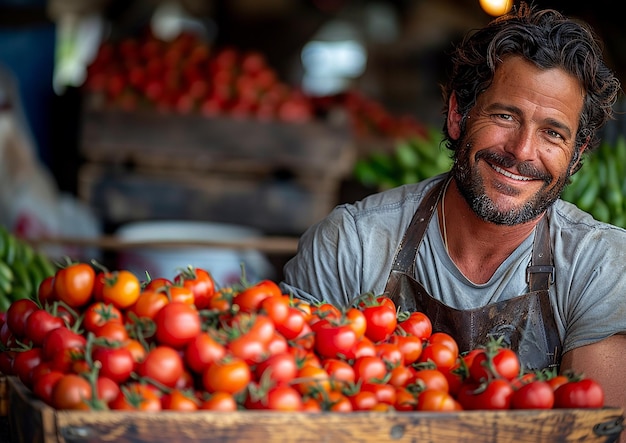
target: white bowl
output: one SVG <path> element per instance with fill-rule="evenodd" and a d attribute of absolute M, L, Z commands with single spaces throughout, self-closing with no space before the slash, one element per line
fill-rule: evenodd
<path fill-rule="evenodd" d="M 207 270 L 213 277 L 219 286 L 227 286 L 241 282 L 243 264 L 246 280 L 251 283 L 264 279 L 272 279 L 274 275 L 273 269 L 267 258 L 258 251 L 216 247 L 149 247 L 125 248 L 118 255 L 118 268 L 130 270 L 142 280 L 146 280 L 146 271 L 152 278 L 163 277 L 172 279 L 176 274 L 189 265 Z M 238 225 L 191 221 L 147 221 L 129 223 L 120 227 L 115 234 L 122 241 L 136 242 L 149 241 L 232 241 L 258 238 L 262 234 L 255 229 Z"/>

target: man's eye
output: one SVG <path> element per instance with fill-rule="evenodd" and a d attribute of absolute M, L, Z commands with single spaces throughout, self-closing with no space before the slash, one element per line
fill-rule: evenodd
<path fill-rule="evenodd" d="M 496 114 L 496 117 L 503 120 L 510 121 L 512 120 L 512 116 L 508 114 Z"/>
<path fill-rule="evenodd" d="M 550 137 L 555 138 L 564 138 L 558 132 L 551 130 L 546 130 L 546 132 Z"/>

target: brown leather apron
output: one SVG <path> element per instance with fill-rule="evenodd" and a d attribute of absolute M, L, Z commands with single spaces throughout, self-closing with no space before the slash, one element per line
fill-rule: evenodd
<path fill-rule="evenodd" d="M 527 280 L 531 292 L 479 308 L 464 310 L 455 309 L 433 298 L 414 277 L 417 251 L 441 196 L 446 179 L 435 186 L 425 197 L 413 217 L 397 250 L 385 291 L 403 311 L 422 311 L 431 319 L 433 330 L 449 333 L 457 340 L 461 352 L 469 351 L 487 343 L 490 336 L 503 338 L 503 342 L 518 353 L 524 369 L 535 370 L 559 365 L 562 349 L 549 296 L 549 286 L 554 282 L 554 268 L 552 261 L 547 215 L 543 217 L 536 229 L 531 261 L 527 269 Z"/>

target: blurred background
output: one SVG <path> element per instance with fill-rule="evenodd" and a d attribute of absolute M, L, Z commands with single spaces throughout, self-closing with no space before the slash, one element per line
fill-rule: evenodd
<path fill-rule="evenodd" d="M 129 253 L 109 255 L 123 239 L 182 239 L 296 238 L 337 204 L 356 200 L 380 189 L 417 180 L 448 169 L 449 155 L 439 147 L 442 119 L 439 83 L 445 78 L 448 50 L 464 33 L 495 18 L 473 0 L 0 0 L 0 166 L 2 170 L 0 222 L 18 236 L 53 243 L 54 253 L 112 260 L 113 266 L 151 267 L 150 258 Z M 608 0 L 591 2 L 545 1 L 533 2 L 590 22 L 604 40 L 606 60 L 624 83 L 626 74 L 625 34 L 621 20 Z M 623 170 L 612 170 L 616 183 L 598 183 L 593 195 L 570 193 L 567 197 L 605 221 L 624 226 Z M 265 263 L 252 256 L 250 267 L 260 275 L 279 278 L 283 262 L 293 254 L 294 242 L 281 249 L 271 242 L 261 245 Z M 608 153 L 623 148 L 621 117 L 607 127 L 604 135 Z M 215 263 L 231 260 L 236 265 L 243 258 L 220 255 Z M 617 193 L 618 197 L 603 194 L 605 188 Z M 76 238 L 92 239 L 81 244 Z"/>

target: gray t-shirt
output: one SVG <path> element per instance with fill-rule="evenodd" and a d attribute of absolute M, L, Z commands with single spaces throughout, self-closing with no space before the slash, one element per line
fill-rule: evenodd
<path fill-rule="evenodd" d="M 445 176 L 441 175 L 419 183 L 406 185 L 369 196 L 359 202 L 337 206 L 325 219 L 310 227 L 301 237 L 297 254 L 284 266 L 284 280 L 281 285 L 284 292 L 309 301 L 327 301 L 339 306 L 349 306 L 354 298 L 367 292 L 382 294 L 390 272 L 392 260 L 415 211 L 426 192 Z M 568 202 L 558 200 L 548 212 L 551 242 L 556 270 L 555 284 L 549 289 L 564 352 L 601 340 L 617 333 L 626 333 L 626 230 L 598 221 Z M 528 292 L 526 269 L 530 260 L 534 235 L 529 236 L 502 264 L 486 284 L 474 284 L 461 273 L 445 251 L 438 224 L 438 217 L 433 217 L 418 251 L 415 277 L 433 297 L 456 309 L 469 309 L 512 298 Z"/>

